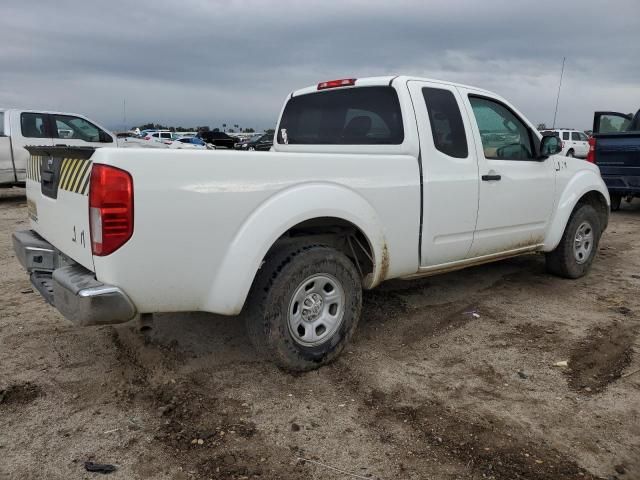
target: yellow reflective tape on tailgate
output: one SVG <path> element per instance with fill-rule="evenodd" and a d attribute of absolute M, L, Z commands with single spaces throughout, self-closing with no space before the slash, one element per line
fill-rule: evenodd
<path fill-rule="evenodd" d="M 27 178 L 34 181 L 40 181 L 40 172 L 41 156 L 30 156 L 29 160 L 27 164 Z"/>
<path fill-rule="evenodd" d="M 65 183 L 68 176 L 71 165 L 73 163 L 73 159 L 64 158 L 62 164 L 60 173 L 59 188 L 63 188 L 63 186 Z"/>
<path fill-rule="evenodd" d="M 64 158 L 60 166 L 58 188 L 67 191 L 87 195 L 88 191 L 92 161 L 81 159 Z M 27 178 L 36 182 L 41 182 L 41 163 L 44 156 L 31 155 L 27 164 L 26 174 Z"/>
<path fill-rule="evenodd" d="M 68 178 L 64 188 L 69 191 L 73 191 L 71 187 L 81 168 L 84 162 L 83 160 L 76 160 L 71 170 Z"/>
<path fill-rule="evenodd" d="M 84 161 L 82 166 L 80 169 L 76 179 L 72 186 L 72 191 L 77 192 L 75 193 L 80 193 L 80 188 L 82 185 L 84 179 L 88 172 L 90 165 L 90 161 Z"/>
<path fill-rule="evenodd" d="M 68 167 L 67 174 L 65 180 L 61 186 L 62 189 L 70 191 L 69 186 L 74 175 L 77 170 L 81 164 L 82 160 L 78 159 L 72 159 L 72 160 Z"/>
<path fill-rule="evenodd" d="M 61 166 L 59 188 L 60 189 L 84 195 L 88 195 L 88 183 L 92 162 L 89 160 L 65 158 Z"/>

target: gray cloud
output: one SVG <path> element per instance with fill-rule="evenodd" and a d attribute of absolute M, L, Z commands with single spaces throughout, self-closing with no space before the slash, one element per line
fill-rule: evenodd
<path fill-rule="evenodd" d="M 640 107 L 640 37 L 640 3 L 636 0 L 622 0 L 608 5 L 603 2 L 586 7 L 584 2 L 490 0 L 447 2 L 353 0 L 349 1 L 158 1 L 145 4 L 121 1 L 101 2 L 60 1 L 47 2 L 3 0 L 0 33 L 0 105 L 45 108 L 82 112 L 109 126 L 122 124 L 122 101 L 126 98 L 128 123 L 157 121 L 174 124 L 238 124 L 262 128 L 273 125 L 287 92 L 329 78 L 391 74 L 412 74 L 461 82 L 493 90 L 512 100 L 533 122 L 551 122 L 562 56 L 567 57 L 558 123 L 588 129 L 594 109 L 633 110 Z"/>

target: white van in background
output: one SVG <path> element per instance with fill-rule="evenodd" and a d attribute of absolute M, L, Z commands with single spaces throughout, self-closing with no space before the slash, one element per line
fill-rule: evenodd
<path fill-rule="evenodd" d="M 552 129 L 540 132 L 544 135 L 552 133 L 559 137 L 562 142 L 562 150 L 560 154 L 566 156 L 571 157 L 586 158 L 589 150 L 588 137 L 584 132 L 571 129 Z"/>
<path fill-rule="evenodd" d="M 52 146 L 56 145 L 101 147 L 107 145 L 116 146 L 116 137 L 103 127 L 79 114 L 30 110 L 8 109 L 0 109 L 0 187 L 25 184 L 29 154 L 23 146 Z"/>

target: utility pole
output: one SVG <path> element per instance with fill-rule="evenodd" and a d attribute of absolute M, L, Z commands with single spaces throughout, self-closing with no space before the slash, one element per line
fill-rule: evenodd
<path fill-rule="evenodd" d="M 565 64 L 566 57 L 563 57 L 563 59 L 561 73 L 556 102 L 554 116 L 552 129 L 556 128 L 555 127 L 558 108 L 560 94 L 563 76 Z"/>
<path fill-rule="evenodd" d="M 126 132 L 127 129 L 126 118 L 126 100 L 127 99 L 123 98 L 123 128 Z"/>

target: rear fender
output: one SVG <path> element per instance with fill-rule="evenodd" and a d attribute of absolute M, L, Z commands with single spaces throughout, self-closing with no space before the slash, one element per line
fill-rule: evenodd
<path fill-rule="evenodd" d="M 374 270 L 371 278 L 365 283 L 365 287 L 371 288 L 383 280 L 388 269 L 388 256 L 384 236 L 378 216 L 372 205 L 357 193 L 343 186 L 330 183 L 306 183 L 281 191 L 264 201 L 247 219 L 240 227 L 231 243 L 227 247 L 222 264 L 216 274 L 205 305 L 205 310 L 231 315 L 240 313 L 254 278 L 266 254 L 278 239 L 292 227 L 304 221 L 325 217 L 332 217 L 350 222 L 363 232 L 371 247 L 374 259 Z"/>
<path fill-rule="evenodd" d="M 587 170 L 583 170 L 576 173 L 567 184 L 562 192 L 544 242 L 544 246 L 543 250 L 547 252 L 554 250 L 560 242 L 569 219 L 575 207 L 582 197 L 592 191 L 602 194 L 606 201 L 609 208 L 610 204 L 610 198 L 607 188 L 599 174 L 593 171 Z"/>

